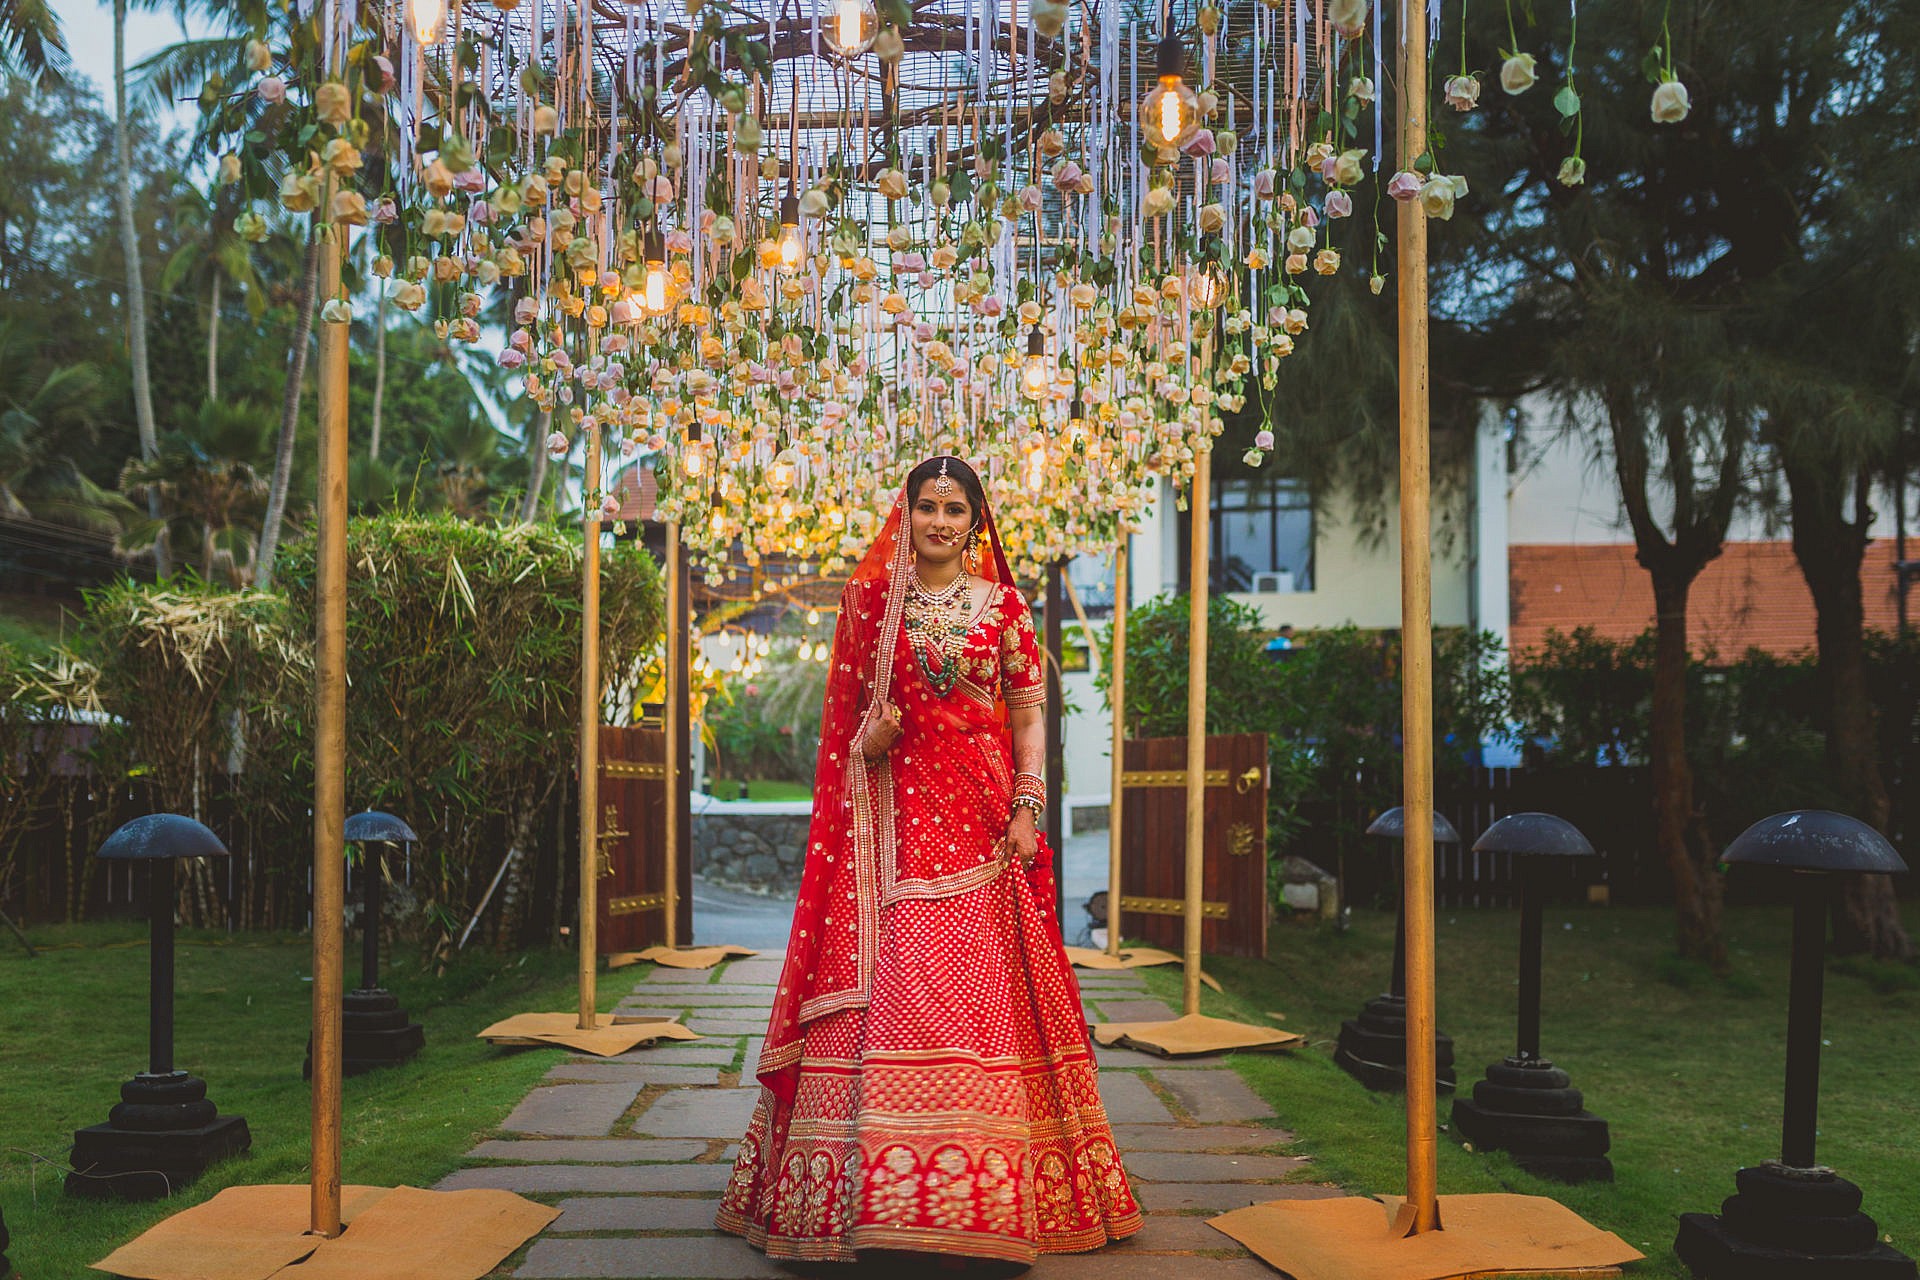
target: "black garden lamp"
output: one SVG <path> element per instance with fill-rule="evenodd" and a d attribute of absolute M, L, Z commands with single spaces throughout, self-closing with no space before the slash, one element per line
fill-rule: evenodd
<path fill-rule="evenodd" d="M 1405 1087 L 1405 901 L 1402 893 L 1396 921 L 1394 951 L 1388 992 L 1367 1001 L 1358 1017 L 1343 1022 L 1334 1061 L 1371 1090 L 1398 1091 Z M 1366 835 L 1388 841 L 1397 852 L 1405 836 L 1404 808 L 1396 806 L 1380 814 L 1365 830 Z M 1455 1080 L 1453 1045 L 1449 1036 L 1436 1031 L 1436 1074 L 1438 1088 L 1453 1089 Z M 1446 817 L 1436 810 L 1432 813 L 1434 844 L 1461 844 L 1461 837 Z"/>
<path fill-rule="evenodd" d="M 251 1135 L 243 1117 L 220 1114 L 206 1095 L 207 1082 L 174 1067 L 174 942 L 175 862 L 181 858 L 226 857 L 230 852 L 207 826 L 178 814 L 153 814 L 128 822 L 112 833 L 95 854 L 100 860 L 145 862 L 148 871 L 150 942 L 149 1068 L 121 1086 L 122 1101 L 110 1110 L 108 1122 L 76 1131 L 66 1191 L 86 1198 L 142 1200 L 163 1196 L 189 1182 L 214 1161 L 248 1150 Z"/>
<path fill-rule="evenodd" d="M 1696 1276 L 1716 1280 L 1762 1275 L 1774 1280 L 1912 1280 L 1917 1275 L 1914 1260 L 1880 1240 L 1878 1224 L 1861 1210 L 1861 1188 L 1817 1163 L 1815 1152 L 1826 930 L 1834 875 L 1845 873 L 1894 874 L 1908 869 L 1885 836 L 1861 821 L 1832 811 L 1798 810 L 1761 819 L 1735 839 L 1721 856 L 1724 864 L 1783 868 L 1795 879 L 1781 1158 L 1736 1172 L 1737 1193 L 1724 1201 L 1720 1215 L 1682 1214 L 1674 1251 Z"/>
<path fill-rule="evenodd" d="M 1472 1097 L 1455 1100 L 1452 1127 L 1479 1149 L 1508 1151 L 1518 1165 L 1537 1174 L 1567 1182 L 1613 1179 L 1608 1122 L 1585 1110 L 1582 1092 L 1571 1086 L 1569 1075 L 1541 1054 L 1540 1020 L 1544 887 L 1540 880 L 1553 859 L 1594 857 L 1594 849 L 1578 828 L 1554 815 L 1530 812 L 1511 815 L 1495 822 L 1473 845 L 1474 852 L 1514 856 L 1521 894 L 1521 917 L 1516 1048 L 1511 1056 L 1488 1067 L 1485 1079 L 1475 1083 Z"/>
<path fill-rule="evenodd" d="M 406 822 L 390 814 L 371 810 L 347 816 L 344 828 L 345 843 L 361 845 L 362 911 L 362 974 L 360 986 L 343 997 L 343 1074 L 350 1075 L 412 1059 L 424 1046 L 424 1030 L 411 1020 L 394 995 L 379 985 L 379 946 L 386 847 L 418 843 L 418 836 Z M 311 1043 L 303 1075 L 311 1077 Z"/>

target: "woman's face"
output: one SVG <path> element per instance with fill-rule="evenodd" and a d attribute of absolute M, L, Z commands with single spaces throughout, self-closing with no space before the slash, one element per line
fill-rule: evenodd
<path fill-rule="evenodd" d="M 910 514 L 911 537 L 915 553 L 922 562 L 938 565 L 950 563 L 963 554 L 967 536 L 974 525 L 975 517 L 962 485 L 950 479 L 945 487 L 950 491 L 943 497 L 935 491 L 941 487 L 939 476 L 923 482 L 914 500 Z"/>

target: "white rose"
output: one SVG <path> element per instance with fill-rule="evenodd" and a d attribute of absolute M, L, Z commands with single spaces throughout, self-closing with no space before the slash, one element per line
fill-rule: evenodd
<path fill-rule="evenodd" d="M 1653 92 L 1650 105 L 1650 112 L 1653 122 L 1665 124 L 1679 123 L 1687 117 L 1690 111 L 1690 97 L 1685 85 L 1676 79 L 1668 79 L 1658 85 Z"/>

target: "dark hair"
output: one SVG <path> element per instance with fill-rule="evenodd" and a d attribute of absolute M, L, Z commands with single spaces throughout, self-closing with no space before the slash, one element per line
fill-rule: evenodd
<path fill-rule="evenodd" d="M 986 505 L 984 489 L 974 469 L 966 462 L 956 457 L 949 456 L 931 458 L 919 464 L 908 474 L 906 490 L 909 505 L 918 501 L 921 488 L 929 481 L 938 477 L 944 462 L 947 477 L 960 485 L 971 507 L 975 524 L 983 522 Z"/>

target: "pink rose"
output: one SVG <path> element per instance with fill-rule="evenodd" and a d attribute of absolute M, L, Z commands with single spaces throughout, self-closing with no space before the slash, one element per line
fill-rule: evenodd
<path fill-rule="evenodd" d="M 1254 175 L 1253 184 L 1253 191 L 1256 197 L 1263 199 L 1271 199 L 1275 193 L 1276 179 L 1275 172 L 1271 169 L 1263 169 Z"/>
<path fill-rule="evenodd" d="M 1272 430 L 1262 429 L 1256 433 L 1255 446 L 1262 450 L 1272 449 L 1274 442 L 1274 436 Z"/>
<path fill-rule="evenodd" d="M 378 87 L 381 92 L 390 92 L 396 86 L 396 79 L 394 67 L 390 60 L 382 55 L 377 55 L 372 59 L 379 73 L 379 80 Z"/>
<path fill-rule="evenodd" d="M 398 213 L 396 201 L 391 197 L 380 197 L 375 203 L 370 213 L 371 220 L 377 224 L 386 225 L 398 220 Z"/>
<path fill-rule="evenodd" d="M 917 274 L 926 270 L 927 266 L 925 256 L 917 251 L 909 251 L 901 254 L 894 259 L 894 270 L 900 274 Z"/>
<path fill-rule="evenodd" d="M 1326 215 L 1330 218 L 1343 218 L 1351 215 L 1353 209 L 1352 198 L 1346 190 L 1334 190 L 1326 197 L 1325 208 Z"/>
<path fill-rule="evenodd" d="M 693 243 L 691 235 L 685 229 L 677 229 L 667 234 L 665 238 L 665 247 L 669 253 L 679 255 L 688 255 L 692 253 Z"/>
<path fill-rule="evenodd" d="M 1403 170 L 1393 175 L 1388 184 L 1387 193 L 1394 199 L 1401 202 L 1411 201 L 1417 196 L 1423 184 L 1421 177 L 1415 172 Z"/>
<path fill-rule="evenodd" d="M 1211 163 L 1209 176 L 1212 183 L 1218 185 L 1225 185 L 1231 181 L 1231 164 L 1223 158 L 1216 157 Z"/>
<path fill-rule="evenodd" d="M 987 295 L 981 302 L 981 307 L 984 314 L 989 317 L 999 317 L 1004 311 L 1004 301 L 997 295 Z"/>
<path fill-rule="evenodd" d="M 287 87 L 285 80 L 278 76 L 265 76 L 255 85 L 255 93 L 264 102 L 270 105 L 276 105 L 285 101 Z"/>
<path fill-rule="evenodd" d="M 517 369 L 525 365 L 527 358 L 524 352 L 511 346 L 502 351 L 497 360 L 498 365 L 502 368 L 510 370 Z"/>
<path fill-rule="evenodd" d="M 1215 152 L 1217 145 L 1212 131 L 1203 128 L 1196 133 L 1183 149 L 1186 155 L 1196 157 L 1212 156 Z"/>

